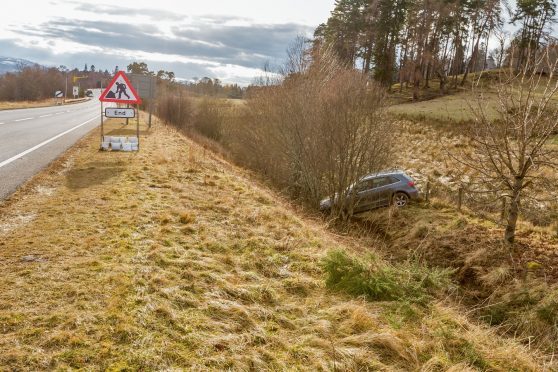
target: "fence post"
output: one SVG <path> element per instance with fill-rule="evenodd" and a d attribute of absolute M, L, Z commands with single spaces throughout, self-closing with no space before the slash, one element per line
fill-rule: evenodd
<path fill-rule="evenodd" d="M 463 196 L 463 189 L 464 188 L 460 187 L 458 193 L 458 209 L 460 212 L 462 208 Z"/>

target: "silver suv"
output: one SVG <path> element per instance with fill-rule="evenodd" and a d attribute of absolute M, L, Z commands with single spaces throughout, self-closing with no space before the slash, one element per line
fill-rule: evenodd
<path fill-rule="evenodd" d="M 415 200 L 419 198 L 419 193 L 412 178 L 402 171 L 394 171 L 390 172 L 383 172 L 366 175 L 353 185 L 349 187 L 349 195 L 356 197 L 354 208 L 355 213 L 362 212 L 376 208 L 393 205 L 397 207 L 403 207 L 407 205 L 410 200 Z M 326 211 L 332 208 L 332 202 L 331 198 L 325 198 L 320 203 L 320 210 Z"/>

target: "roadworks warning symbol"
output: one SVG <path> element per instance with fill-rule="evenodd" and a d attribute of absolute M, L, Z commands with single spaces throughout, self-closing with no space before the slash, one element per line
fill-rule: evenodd
<path fill-rule="evenodd" d="M 121 71 L 119 71 L 108 86 L 103 92 L 100 97 L 99 100 L 103 102 L 111 102 L 133 104 L 141 104 L 141 99 L 139 95 L 130 82 L 126 75 Z"/>

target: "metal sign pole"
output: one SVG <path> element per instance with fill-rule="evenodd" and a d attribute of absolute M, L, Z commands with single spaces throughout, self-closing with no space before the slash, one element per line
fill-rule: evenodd
<path fill-rule="evenodd" d="M 137 132 L 138 148 L 138 152 L 140 148 L 140 117 L 139 119 L 140 113 L 139 108 L 139 104 L 137 104 Z"/>
<path fill-rule="evenodd" d="M 149 83 L 149 91 L 150 95 L 148 104 L 149 106 L 149 114 L 148 127 L 151 128 L 152 122 L 152 108 L 154 96 L 153 87 L 153 78 L 150 78 Z"/>
<path fill-rule="evenodd" d="M 104 141 L 104 128 L 103 111 L 103 103 L 101 100 L 101 148 Z"/>

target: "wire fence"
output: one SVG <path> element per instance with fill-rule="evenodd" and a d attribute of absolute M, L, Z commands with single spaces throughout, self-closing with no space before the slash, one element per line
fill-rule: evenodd
<path fill-rule="evenodd" d="M 491 220 L 496 223 L 504 223 L 507 218 L 507 212 L 510 201 L 509 197 L 491 193 L 481 192 L 469 189 L 466 184 L 445 184 L 433 178 L 428 178 L 421 183 L 421 190 L 425 201 L 430 202 L 433 198 L 441 200 L 454 207 L 459 211 L 467 210 L 480 217 Z M 558 222 L 558 200 L 554 201 L 549 201 L 542 203 L 525 199 L 521 205 L 521 215 L 522 219 L 530 222 L 536 226 L 548 226 L 554 223 Z"/>

